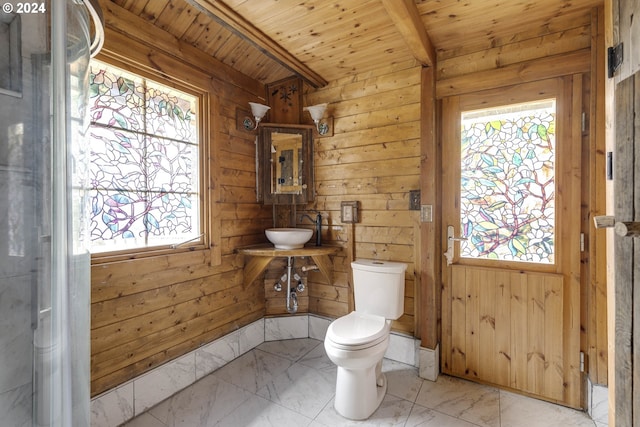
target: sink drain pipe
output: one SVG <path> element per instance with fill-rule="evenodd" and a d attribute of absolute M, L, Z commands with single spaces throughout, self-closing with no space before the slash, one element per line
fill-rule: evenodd
<path fill-rule="evenodd" d="M 291 314 L 295 314 L 298 309 L 298 303 L 296 291 L 291 289 L 291 281 L 293 265 L 293 257 L 288 255 L 287 260 L 287 294 L 286 301 L 287 311 Z"/>

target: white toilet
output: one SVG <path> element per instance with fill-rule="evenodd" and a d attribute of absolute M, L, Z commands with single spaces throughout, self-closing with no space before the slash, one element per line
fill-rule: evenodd
<path fill-rule="evenodd" d="M 328 328 L 324 343 L 328 357 L 338 366 L 334 409 L 343 417 L 355 420 L 366 419 L 377 409 L 385 395 L 387 387 L 386 380 L 381 371 L 382 360 L 388 346 L 391 321 L 399 318 L 404 312 L 404 275 L 407 265 L 402 263 L 361 259 L 352 263 L 355 304 L 355 311 L 332 322 Z"/>

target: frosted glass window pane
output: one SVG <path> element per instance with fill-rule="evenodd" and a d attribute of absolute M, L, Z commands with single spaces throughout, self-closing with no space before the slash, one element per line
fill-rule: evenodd
<path fill-rule="evenodd" d="M 161 86 L 147 81 L 146 120 L 147 132 L 151 134 L 168 138 L 197 143 L 198 139 L 196 111 L 196 101 L 194 97 L 187 97 L 183 94 L 166 87 Z"/>
<path fill-rule="evenodd" d="M 91 62 L 90 85 L 90 112 L 91 180 L 92 220 L 91 227 L 92 253 L 179 243 L 200 236 L 199 165 L 198 98 L 95 60 Z"/>

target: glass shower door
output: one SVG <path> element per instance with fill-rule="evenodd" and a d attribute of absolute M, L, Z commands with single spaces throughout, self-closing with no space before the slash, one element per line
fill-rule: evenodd
<path fill-rule="evenodd" d="M 0 15 L 0 339 L 0 424 L 8 426 L 89 426 L 89 254 L 83 243 L 86 229 L 85 198 L 71 183 L 81 182 L 86 166 L 81 149 L 86 127 L 85 110 L 90 42 L 90 22 L 87 8 L 81 1 L 42 2 L 42 7 L 27 13 L 18 9 L 18 3 L 6 2 Z"/>

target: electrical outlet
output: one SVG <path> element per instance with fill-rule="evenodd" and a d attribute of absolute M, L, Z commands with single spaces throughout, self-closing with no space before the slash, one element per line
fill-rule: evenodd
<path fill-rule="evenodd" d="M 341 222 L 346 223 L 358 223 L 358 201 L 342 201 L 341 204 Z"/>
<path fill-rule="evenodd" d="M 344 205 L 346 206 L 342 206 L 342 222 L 348 223 L 352 223 L 353 221 L 353 207 L 348 205 Z"/>

